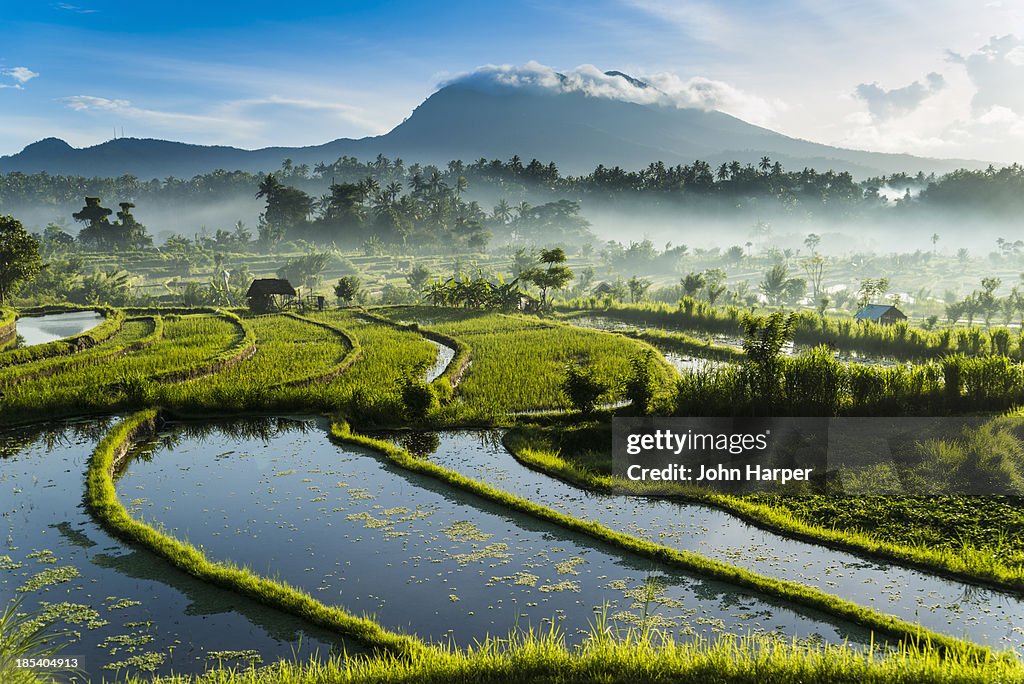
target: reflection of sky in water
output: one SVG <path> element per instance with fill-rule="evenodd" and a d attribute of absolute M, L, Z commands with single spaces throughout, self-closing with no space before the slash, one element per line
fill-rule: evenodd
<path fill-rule="evenodd" d="M 303 588 L 319 600 L 343 606 L 354 614 L 371 613 L 387 628 L 413 632 L 427 639 L 468 645 L 489 635 L 505 636 L 515 625 L 541 627 L 556 622 L 570 641 L 579 642 L 589 630 L 594 608 L 605 604 L 623 629 L 639 617 L 638 591 L 649 578 L 657 582 L 658 592 L 654 607 L 659 626 L 680 639 L 761 632 L 836 642 L 867 640 L 861 629 L 669 568 L 476 498 L 439 482 L 392 466 L 377 452 L 330 443 L 321 427 L 309 431 L 287 430 L 264 437 L 238 434 L 176 435 L 166 448 L 157 447 L 150 457 L 133 462 L 117 485 L 122 500 L 139 499 L 134 513 L 203 548 L 213 558 L 232 561 Z M 418 448 L 428 452 L 435 444 L 423 439 Z"/>
<path fill-rule="evenodd" d="M 25 346 L 37 345 L 80 334 L 98 325 L 104 319 L 101 315 L 92 311 L 75 312 L 52 314 L 41 316 L 27 316 L 19 318 L 16 323 L 16 332 L 23 338 Z"/>
<path fill-rule="evenodd" d="M 949 634 L 998 647 L 1024 647 L 1024 599 L 1002 592 L 982 588 L 785 537 L 752 526 L 719 509 L 694 504 L 588 492 L 519 464 L 501 445 L 495 432 L 439 432 L 439 446 L 429 460 L 466 475 L 573 516 L 595 520 L 610 528 L 737 565 L 768 576 L 799 581 L 857 603 Z"/>
<path fill-rule="evenodd" d="M 81 638 L 67 646 L 63 653 L 84 658 L 84 673 L 93 680 L 113 679 L 114 671 L 103 666 L 130 660 L 157 665 L 157 672 L 200 673 L 217 661 L 209 659 L 209 652 L 255 650 L 265 662 L 291 657 L 302 632 L 304 655 L 317 649 L 326 654 L 337 639 L 310 628 L 308 624 L 223 590 L 216 589 L 170 567 L 166 561 L 146 551 L 125 546 L 106 533 L 85 509 L 82 499 L 88 456 L 105 431 L 103 421 L 87 421 L 43 429 L 29 428 L 0 430 L 0 540 L 0 601 L 4 604 L 18 596 L 24 597 L 23 611 L 37 613 L 45 600 L 69 618 L 72 603 L 79 619 L 72 623 L 58 622 L 56 628 L 77 631 Z M 52 578 L 31 592 L 17 591 L 35 577 L 38 585 L 40 578 Z M 249 662 L 229 659 L 226 664 Z M 359 646 L 347 644 L 350 653 Z M 127 673 L 140 671 L 130 666 Z"/>

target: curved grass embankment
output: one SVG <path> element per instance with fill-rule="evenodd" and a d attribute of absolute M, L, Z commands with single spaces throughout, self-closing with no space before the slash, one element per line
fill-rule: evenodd
<path fill-rule="evenodd" d="M 343 328 L 293 313 L 289 312 L 286 315 L 314 326 L 327 330 L 336 336 L 347 349 L 334 365 L 325 370 L 316 370 L 307 376 L 281 382 L 278 386 L 282 388 L 300 388 L 316 383 L 328 382 L 344 372 L 360 358 L 361 349 L 356 339 Z"/>
<path fill-rule="evenodd" d="M 78 335 L 49 342 L 0 353 L 0 369 L 14 365 L 27 363 L 46 358 L 73 354 L 93 347 L 109 338 L 119 331 L 126 318 L 125 313 L 121 310 L 103 306 L 87 307 L 59 306 L 30 309 L 19 313 L 41 315 L 79 311 L 95 311 L 104 315 L 104 320 L 94 327 Z"/>
<path fill-rule="evenodd" d="M 412 471 L 429 476 L 470 493 L 531 516 L 589 536 L 627 551 L 663 563 L 808 608 L 821 611 L 864 627 L 876 633 L 891 637 L 902 644 L 937 648 L 942 652 L 982 658 L 998 657 L 990 649 L 942 634 L 898 618 L 880 613 L 799 583 L 765 576 L 687 551 L 678 550 L 617 532 L 597 523 L 572 517 L 472 479 L 431 462 L 419 459 L 391 443 L 353 433 L 347 422 L 337 421 L 331 424 L 331 437 L 339 441 L 358 444 L 382 452 L 395 464 Z"/>
<path fill-rule="evenodd" d="M 333 411 L 343 406 L 359 413 L 362 418 L 384 422 L 394 422 L 401 409 L 401 387 L 406 378 L 416 373 L 417 369 L 428 367 L 436 357 L 436 349 L 417 332 L 365 317 L 355 310 L 334 310 L 313 314 L 310 318 L 344 328 L 361 349 L 360 357 L 344 373 L 337 376 L 323 390 Z"/>
<path fill-rule="evenodd" d="M 271 314 L 242 319 L 253 338 L 255 352 L 247 356 L 244 363 L 234 363 L 220 368 L 216 373 L 192 382 L 161 388 L 161 404 L 184 414 L 223 414 L 247 411 L 329 410 L 335 401 L 329 389 L 336 378 L 343 375 L 357 360 L 359 346 L 357 340 L 341 327 L 293 314 Z"/>
<path fill-rule="evenodd" d="M 0 369 L 0 387 L 8 386 L 57 374 L 87 365 L 101 363 L 124 355 L 142 350 L 160 340 L 163 334 L 163 319 L 159 316 L 146 316 L 127 319 L 119 330 L 105 341 L 85 351 L 70 355 L 50 357 L 28 363 L 15 365 Z"/>
<path fill-rule="evenodd" d="M 628 481 L 578 465 L 564 458 L 536 432 L 530 437 L 530 427 L 517 427 L 507 433 L 503 441 L 508 451 L 523 465 L 560 479 L 583 489 L 612 493 L 680 499 L 719 508 L 755 526 L 796 539 L 858 554 L 867 557 L 896 563 L 960 581 L 966 581 L 1001 590 L 1024 592 L 1024 567 L 1001 563 L 989 552 L 983 549 L 964 547 L 955 549 L 905 545 L 878 538 L 864 531 L 821 526 L 800 518 L 783 506 L 749 501 L 743 497 L 704 491 L 697 486 L 678 483 L 649 483 Z"/>
<path fill-rule="evenodd" d="M 133 446 L 141 439 L 156 431 L 158 412 L 155 408 L 133 414 L 119 423 L 100 441 L 90 459 L 86 479 L 86 503 L 103 526 L 118 538 L 145 548 L 169 562 L 173 566 L 201 580 L 248 597 L 263 604 L 299 617 L 314 625 L 352 638 L 375 650 L 391 653 L 399 657 L 409 657 L 427 648 L 417 637 L 390 632 L 368 617 L 357 617 L 338 607 L 325 605 L 308 594 L 283 582 L 262 577 L 248 569 L 221 562 L 211 562 L 202 551 L 133 518 L 118 499 L 114 482 L 115 473 L 126 464 Z"/>
<path fill-rule="evenodd" d="M 462 380 L 471 363 L 472 357 L 472 349 L 467 343 L 454 337 L 439 332 L 426 327 L 422 327 L 417 323 L 403 324 L 376 314 L 371 311 L 365 310 L 361 313 L 367 319 L 419 334 L 423 337 L 453 349 L 455 354 L 442 373 L 433 382 L 445 381 L 452 390 L 456 389 Z M 401 307 L 393 307 L 397 309 Z"/>
<path fill-rule="evenodd" d="M 253 330 L 237 315 L 228 311 L 219 310 L 214 314 L 228 321 L 235 329 L 235 339 L 232 345 L 226 348 L 203 365 L 159 374 L 152 377 L 153 381 L 166 384 L 181 383 L 215 374 L 232 367 L 252 357 L 257 351 L 257 341 Z"/>
<path fill-rule="evenodd" d="M 557 635 L 529 633 L 488 641 L 472 649 L 427 649 L 407 658 L 382 657 L 300 662 L 280 662 L 261 669 L 216 669 L 199 676 L 165 676 L 147 680 L 129 677 L 128 684 L 327 684 L 447 684 L 454 681 L 466 684 L 566 684 L 602 682 L 641 684 L 791 684 L 815 682 L 834 684 L 906 684 L 926 682 L 937 684 L 983 684 L 1024 681 L 1024 668 L 1019 661 L 944 654 L 935 649 L 902 649 L 892 654 L 861 654 L 840 646 L 801 646 L 753 638 L 725 639 L 712 643 L 666 643 L 638 638 L 594 638 L 577 648 L 568 648 Z"/>

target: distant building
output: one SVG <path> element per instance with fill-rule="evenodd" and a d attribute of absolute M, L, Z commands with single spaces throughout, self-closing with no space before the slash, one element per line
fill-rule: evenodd
<path fill-rule="evenodd" d="M 890 305 L 874 304 L 868 304 L 859 310 L 854 317 L 856 320 L 869 321 L 879 324 L 886 325 L 890 325 L 900 321 L 905 321 L 908 317 L 894 306 Z"/>
<path fill-rule="evenodd" d="M 254 280 L 247 291 L 247 297 L 250 309 L 257 312 L 266 312 L 280 309 L 288 302 L 295 298 L 297 293 L 288 280 L 268 278 Z"/>

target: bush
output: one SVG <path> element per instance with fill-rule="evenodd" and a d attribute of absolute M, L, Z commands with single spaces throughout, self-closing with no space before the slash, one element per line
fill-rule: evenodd
<path fill-rule="evenodd" d="M 599 400 L 608 390 L 608 386 L 597 379 L 594 371 L 591 367 L 578 363 L 571 363 L 566 366 L 565 376 L 562 382 L 561 388 L 572 407 L 585 414 L 591 414 L 595 409 Z"/>
<path fill-rule="evenodd" d="M 433 387 L 418 376 L 408 376 L 404 381 L 401 392 L 402 401 L 406 417 L 413 420 L 421 420 L 426 418 L 430 413 L 438 408 L 440 404 L 438 397 Z"/>

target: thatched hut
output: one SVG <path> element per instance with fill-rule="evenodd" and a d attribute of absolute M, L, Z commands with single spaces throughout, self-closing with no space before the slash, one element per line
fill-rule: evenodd
<path fill-rule="evenodd" d="M 254 280 L 247 291 L 247 297 L 250 309 L 256 312 L 265 312 L 279 310 L 287 303 L 296 297 L 297 293 L 288 280 L 272 278 Z"/>

